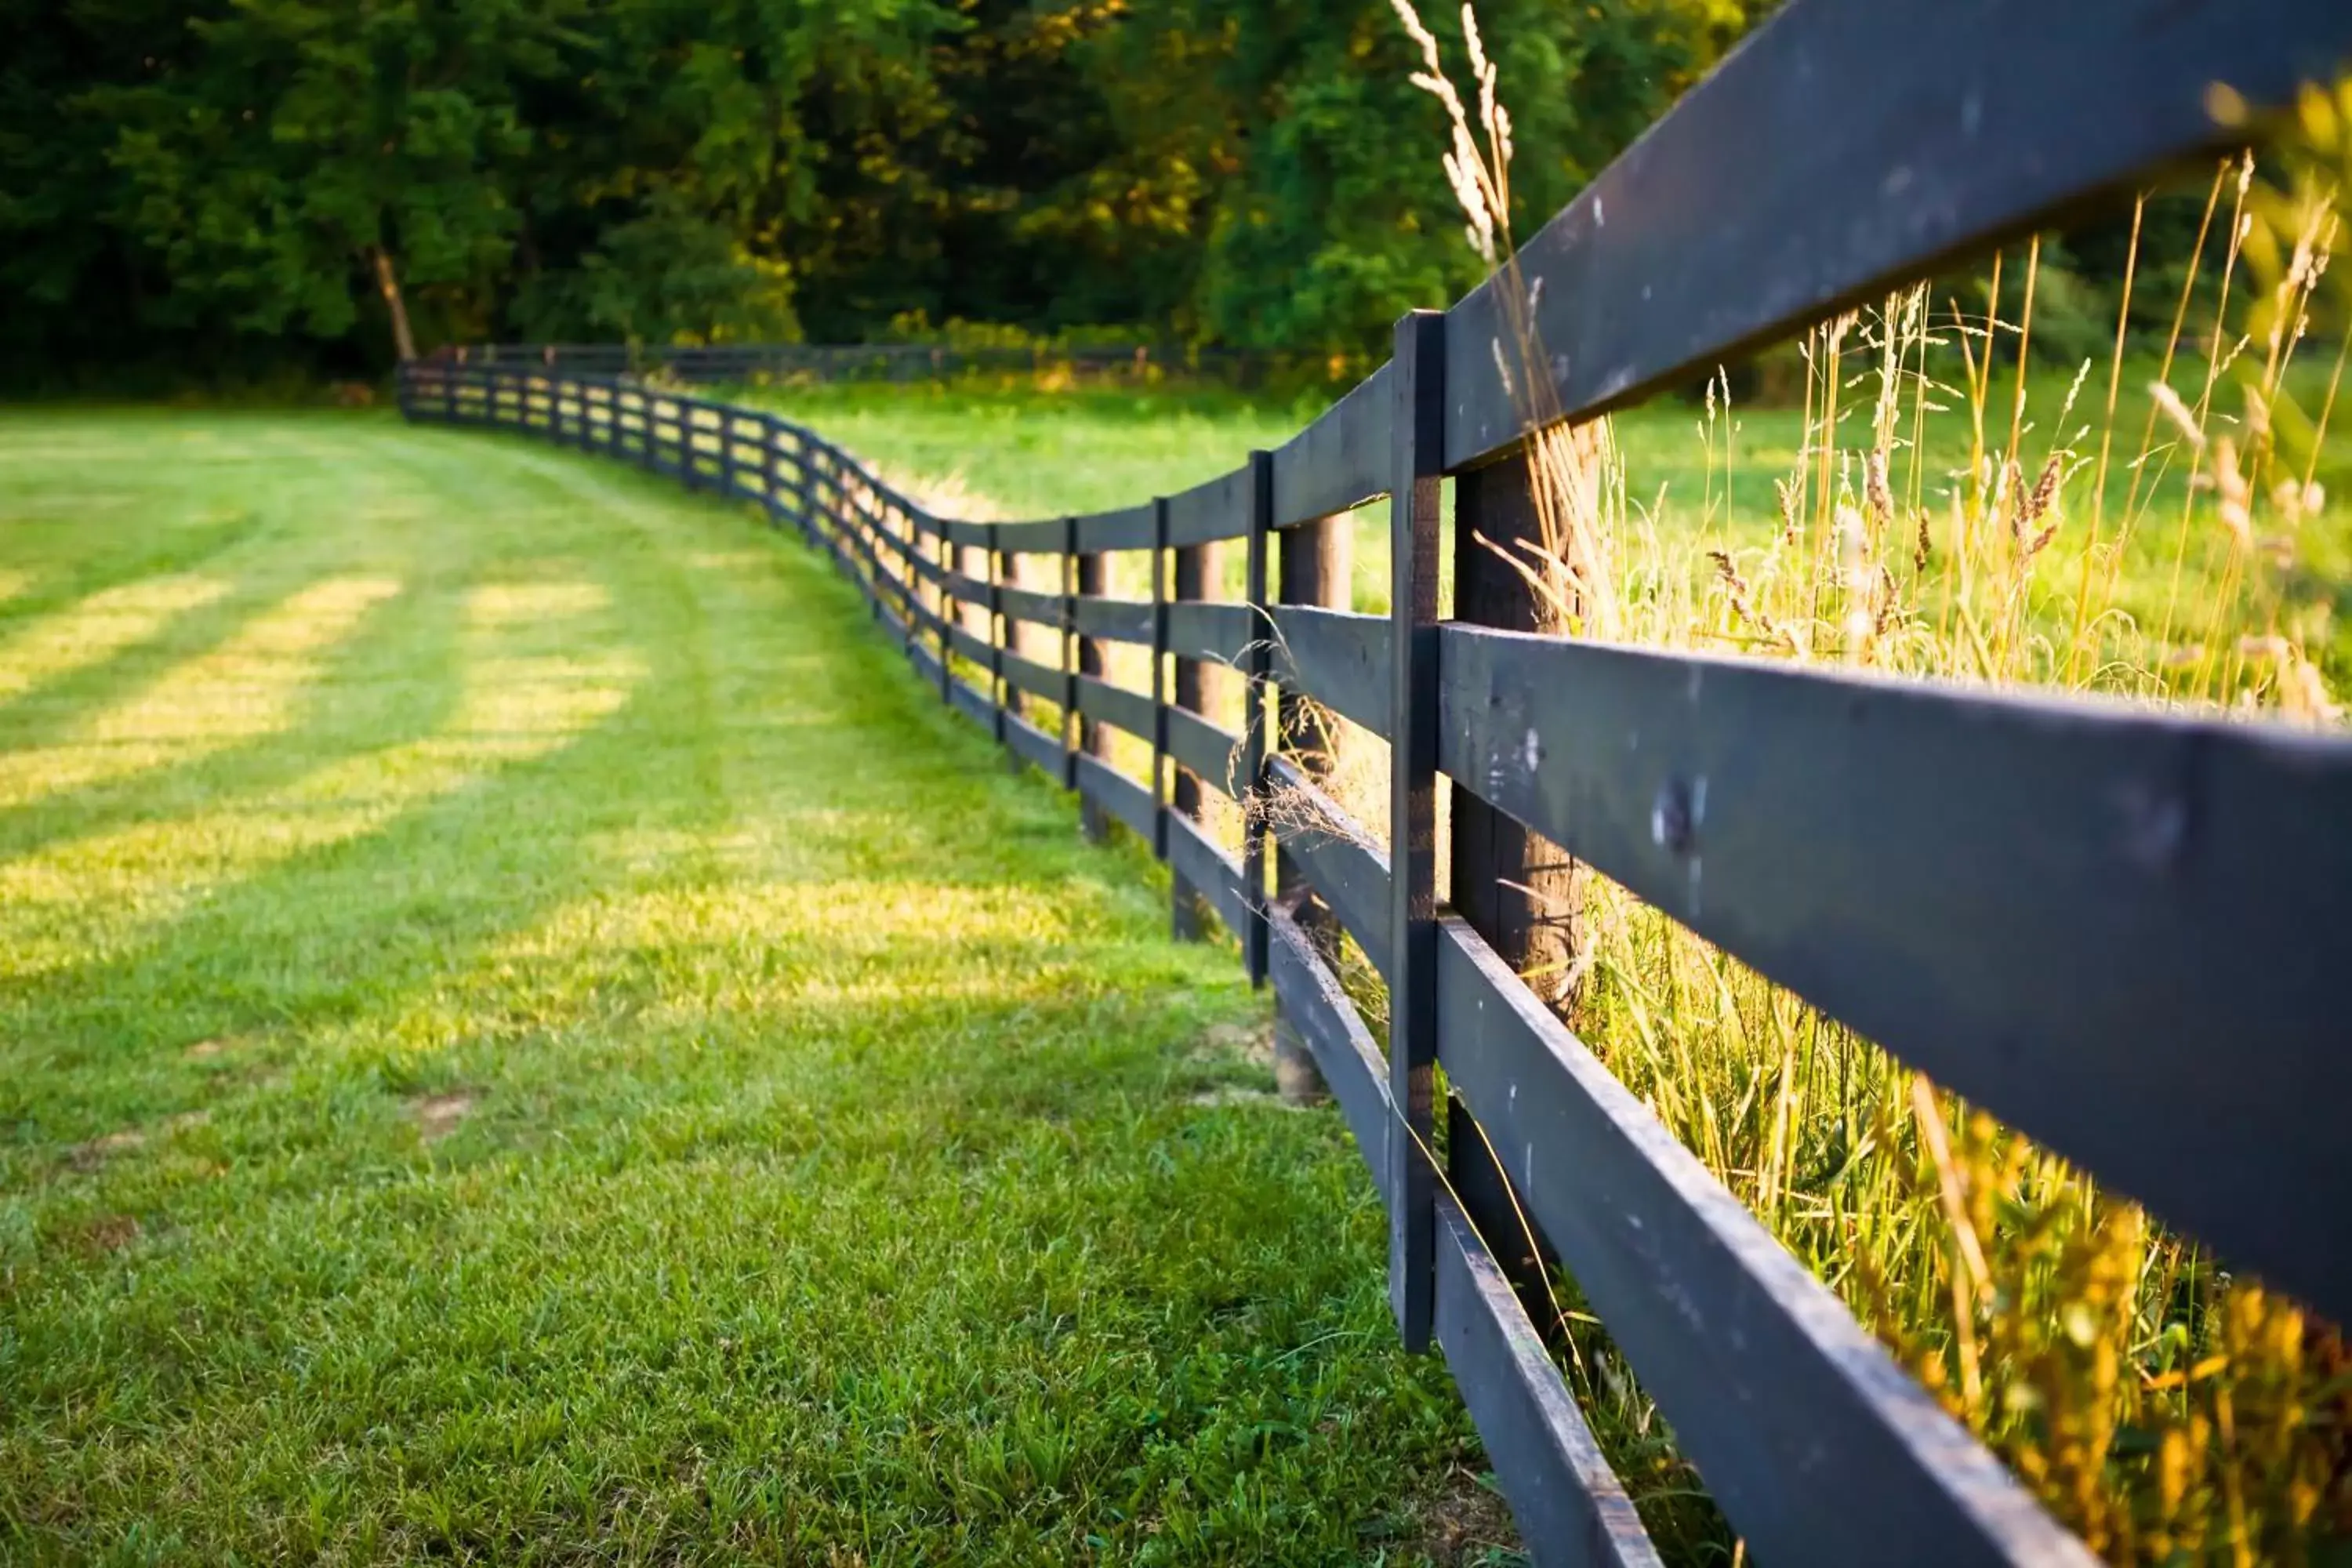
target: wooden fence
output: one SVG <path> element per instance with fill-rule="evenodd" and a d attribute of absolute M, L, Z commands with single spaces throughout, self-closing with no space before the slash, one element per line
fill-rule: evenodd
<path fill-rule="evenodd" d="M 1552 1254 L 1570 1271 L 1749 1550 L 1765 1563 L 2075 1563 L 2090 1558 L 1517 977 L 1528 922 L 1496 896 L 1541 837 L 2332 1319 L 2352 1322 L 2352 1036 L 2343 995 L 2352 934 L 2352 744 L 2339 738 L 1532 635 L 1525 590 L 1471 537 L 1525 538 L 1531 527 L 1524 414 L 1496 279 L 1452 308 L 1400 322 L 1393 358 L 1289 442 L 1204 485 L 1108 513 L 993 525 L 934 516 L 816 434 L 775 416 L 562 369 L 427 363 L 402 379 L 410 418 L 520 429 L 761 504 L 834 557 L 940 698 L 1099 812 L 1127 824 L 1220 912 L 1331 1087 L 1391 1216 L 1390 1295 L 1405 1341 L 1441 1345 L 1538 1562 L 1649 1563 L 1656 1557 L 1519 1294 Z M 1559 418 L 1588 418 L 2223 143 L 2205 108 L 2214 80 L 2271 105 L 2352 57 L 2352 5 L 2323 0 L 1795 0 L 1534 239 L 1520 258 Z M 1390 742 L 1391 854 L 1351 823 L 1281 739 L 1302 694 Z M 1393 610 L 1380 617 L 1333 607 L 1328 547 L 1340 513 L 1391 496 Z M 1332 926 L 1352 934 L 1389 987 L 1390 1044 L 1381 1050 L 1333 971 Z M 1202 790 L 1283 797 L 1229 852 L 1197 820 Z M 1204 660 L 1245 672 L 1248 719 L 1236 734 L 1197 710 Z M 1230 539 L 1248 552 L 1244 602 L 1207 599 L 1202 551 Z M 1454 480 L 1456 618 L 1436 617 L 1441 480 Z M 1148 600 L 1106 595 L 1105 556 L 1133 551 L 1151 562 Z M 1436 887 L 1434 790 L 1453 784 L 1452 897 Z M 1148 693 L 1106 679 L 1106 643 L 1150 649 Z M 1143 779 L 1109 765 L 1106 725 L 1150 745 Z M 1438 1139 L 1433 1068 L 1444 1066 L 1454 1135 Z M 1045 563 L 1051 588 L 1023 584 L 1020 558 Z"/>

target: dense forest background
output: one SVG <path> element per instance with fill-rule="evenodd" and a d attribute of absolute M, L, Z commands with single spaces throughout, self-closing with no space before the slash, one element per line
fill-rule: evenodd
<path fill-rule="evenodd" d="M 1440 168 L 1441 110 L 1406 80 L 1418 62 L 1386 0 L 0 0 L 0 376 L 19 386 L 207 367 L 208 377 L 379 373 L 394 353 L 383 279 L 402 290 L 420 348 L 462 340 L 861 341 L 982 322 L 1031 333 L 1185 342 L 1308 355 L 1358 353 L 1381 342 L 1402 309 L 1451 300 L 1478 275 Z M 1479 14 L 1517 123 L 1517 198 L 1531 230 L 1740 37 L 1766 0 L 1485 0 Z M 1435 4 L 1428 20 L 1454 45 L 1459 18 Z"/>

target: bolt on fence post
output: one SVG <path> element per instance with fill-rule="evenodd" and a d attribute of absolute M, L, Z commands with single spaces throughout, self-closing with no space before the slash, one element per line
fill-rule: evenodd
<path fill-rule="evenodd" d="M 1282 531 L 1277 537 L 1278 603 L 1347 610 L 1351 606 L 1352 520 L 1342 513 Z M 1325 721 L 1318 705 L 1293 683 L 1280 692 L 1277 718 L 1279 743 L 1305 776 L 1320 783 L 1332 773 L 1340 738 L 1338 720 Z M 1339 956 L 1339 927 L 1328 910 L 1311 900 L 1312 884 L 1296 858 L 1276 846 L 1276 901 L 1293 912 L 1302 932 L 1336 973 Z M 1276 1086 L 1286 1103 L 1317 1103 L 1328 1098 L 1328 1089 L 1309 1047 L 1288 1019 L 1277 1010 L 1274 1043 Z M 1270 643 L 1275 628 L 1262 619 L 1256 636 Z"/>
<path fill-rule="evenodd" d="M 1150 792 L 1152 807 L 1152 847 L 1155 858 L 1164 862 L 1170 857 L 1165 782 L 1167 750 L 1168 552 L 1169 504 L 1166 496 L 1153 498 L 1153 542 L 1150 563 L 1152 602 L 1151 634 L 1152 754 Z"/>
<path fill-rule="evenodd" d="M 1434 1293 L 1434 1195 L 1432 1163 L 1433 1072 L 1436 1055 L 1434 887 L 1438 548 L 1443 473 L 1444 314 L 1414 310 L 1397 323 L 1391 376 L 1391 696 L 1390 1081 L 1392 1109 L 1385 1154 L 1390 1193 L 1390 1292 L 1402 1339 L 1416 1353 L 1430 1344 Z"/>
<path fill-rule="evenodd" d="M 1180 547 L 1174 551 L 1172 599 L 1181 601 L 1206 599 L 1208 583 L 1213 579 L 1213 547 L 1204 543 Z M 1171 931 L 1176 940 L 1197 941 L 1204 934 L 1202 891 L 1179 871 L 1171 877 Z M 1198 713 L 1207 710 L 1207 672 L 1202 661 L 1181 657 L 1174 659 L 1173 704 Z M 1171 788 L 1172 812 L 1197 824 L 1203 816 L 1202 781 L 1180 763 L 1174 767 Z"/>
<path fill-rule="evenodd" d="M 1246 973 L 1253 987 L 1265 984 L 1269 972 L 1270 931 L 1267 921 L 1265 855 L 1265 838 L 1260 806 L 1266 786 L 1267 730 L 1266 704 L 1271 648 L 1259 631 L 1266 617 L 1268 543 L 1273 512 L 1273 467 L 1271 452 L 1261 449 L 1249 454 L 1251 478 L 1244 599 L 1249 610 L 1250 634 L 1244 647 L 1244 752 L 1239 794 L 1243 805 L 1243 862 L 1246 930 L 1240 932 Z"/>
<path fill-rule="evenodd" d="M 1101 553 L 1080 554 L 1076 568 L 1078 595 L 1098 599 L 1107 594 L 1108 565 Z M 1082 833 L 1090 843 L 1102 844 L 1108 838 L 1108 819 L 1100 803 L 1091 795 L 1081 795 Z M 1105 671 L 1105 653 L 1102 639 L 1081 636 L 1076 640 L 1078 674 L 1099 679 Z M 1098 721 L 1080 714 L 1080 752 L 1099 761 L 1108 757 L 1109 737 Z"/>

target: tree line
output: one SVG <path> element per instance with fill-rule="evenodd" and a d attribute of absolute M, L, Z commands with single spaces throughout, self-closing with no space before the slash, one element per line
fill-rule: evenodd
<path fill-rule="evenodd" d="M 403 347 L 487 339 L 646 342 L 861 341 L 979 321 L 1040 334 L 1148 338 L 1313 356 L 1369 353 L 1403 309 L 1454 298 L 1478 276 L 1439 162 L 1445 136 L 1438 108 L 1408 82 L 1417 58 L 1386 0 L 0 0 L 0 374 L 17 385 L 158 370 L 220 376 L 379 373 Z M 1727 48 L 1770 0 L 1485 0 L 1478 17 L 1517 123 L 1515 195 L 1530 232 Z M 1430 5 L 1425 19 L 1452 43 L 1461 24 Z"/>

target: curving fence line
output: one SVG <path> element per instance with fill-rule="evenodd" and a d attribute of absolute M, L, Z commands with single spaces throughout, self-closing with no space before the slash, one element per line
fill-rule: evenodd
<path fill-rule="evenodd" d="M 1589 417 L 2226 142 L 2204 108 L 2217 79 L 2262 106 L 2352 58 L 2352 8 L 2328 0 L 1794 0 L 1520 253 L 1548 395 L 1515 388 L 1500 277 L 1453 308 L 1401 321 L 1391 360 L 1286 445 L 1194 489 L 1103 514 L 994 525 L 934 516 L 813 432 L 777 416 L 588 374 L 440 361 L 403 373 L 409 418 L 522 430 L 759 504 L 833 556 L 941 699 L 1107 816 L 1127 824 L 1220 912 L 1345 1112 L 1391 1217 L 1390 1296 L 1405 1342 L 1443 1347 L 1533 1556 L 1546 1564 L 1657 1561 L 1523 1304 L 1550 1258 L 1570 1268 L 1734 1527 L 1766 1563 L 2082 1563 L 2092 1560 L 1517 978 L 1521 934 L 1492 893 L 1536 834 L 2338 1322 L 2352 1321 L 2352 1045 L 2340 969 L 2352 932 L 2352 743 L 2330 737 L 1530 635 L 1524 593 L 1471 537 L 1526 538 L 1533 507 L 1519 447 L 1542 420 Z M 1283 741 L 1307 698 L 1390 742 L 1391 855 L 1350 822 Z M 1391 496 L 1393 612 L 1376 617 L 1331 607 L 1334 514 Z M 1336 930 L 1357 941 L 1389 986 L 1390 1039 L 1383 1052 L 1334 973 Z M 1197 821 L 1202 790 L 1284 799 L 1230 854 Z M 1248 722 L 1237 735 L 1203 718 L 1191 673 L 1211 659 L 1246 672 Z M 1208 599 L 1202 551 L 1221 540 L 1247 550 L 1244 601 Z M 1454 482 L 1456 619 L 1436 616 L 1441 480 Z M 1441 773 L 1454 787 L 1453 886 L 1435 886 L 1433 793 Z M 1149 600 L 1108 597 L 1103 558 L 1131 551 L 1151 562 Z M 1104 678 L 1110 642 L 1150 650 L 1150 692 Z M 1150 743 L 1145 779 L 1109 765 L 1106 725 Z M 1451 1089 L 1441 1157 L 1433 1068 Z M 1024 585 L 1025 556 L 1058 586 Z"/>

